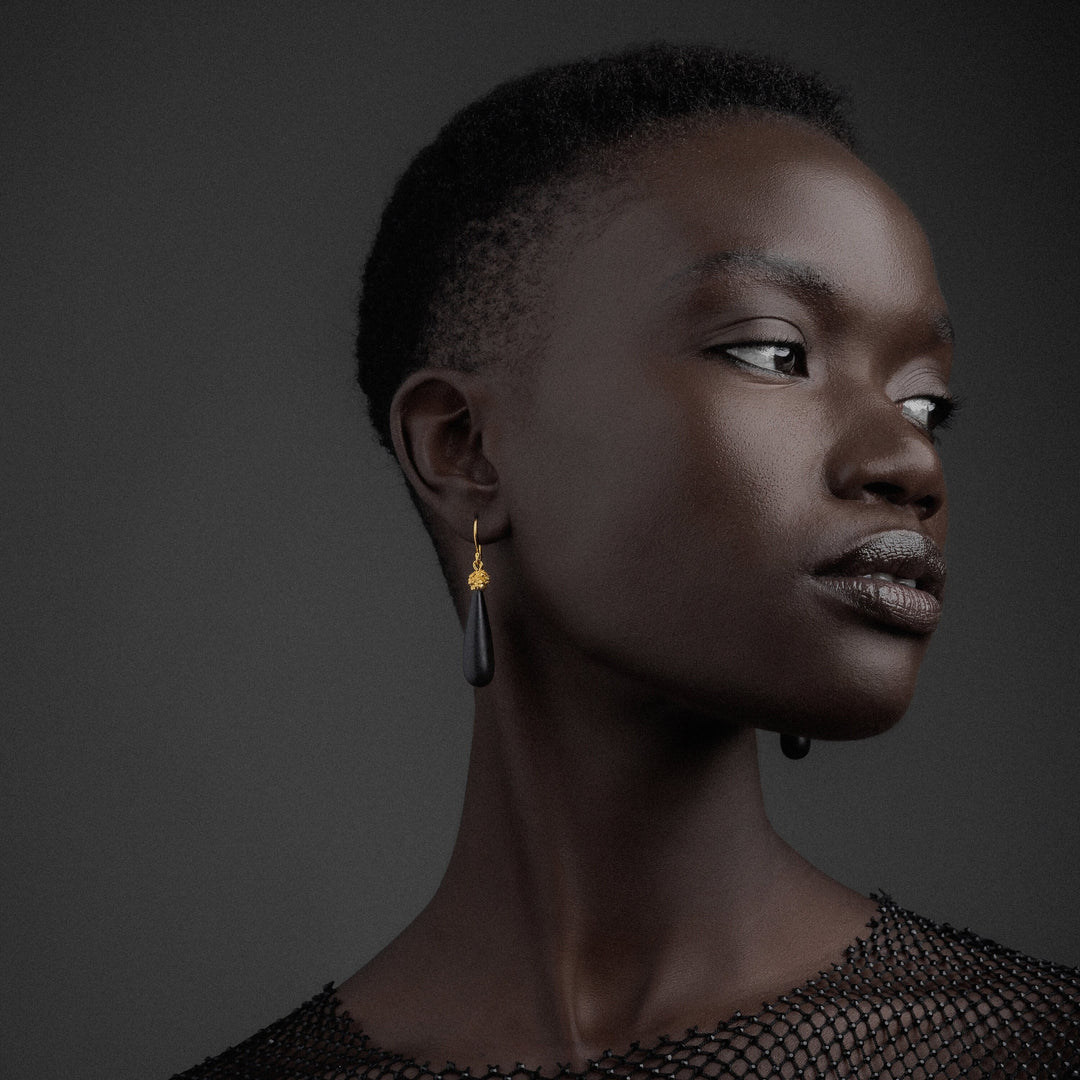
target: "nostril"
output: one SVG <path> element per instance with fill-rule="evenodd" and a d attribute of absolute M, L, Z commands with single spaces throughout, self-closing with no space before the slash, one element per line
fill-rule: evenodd
<path fill-rule="evenodd" d="M 908 505 L 916 507 L 920 512 L 920 517 L 924 518 L 932 516 L 939 509 L 940 499 L 936 494 L 929 494 L 913 497 L 908 489 L 903 486 L 885 481 L 872 481 L 863 485 L 863 491 L 869 495 L 891 502 L 897 505 Z"/>
<path fill-rule="evenodd" d="M 892 502 L 907 502 L 908 498 L 904 488 L 898 485 L 884 481 L 874 481 L 863 484 L 864 491 Z"/>
<path fill-rule="evenodd" d="M 913 504 L 918 507 L 923 518 L 929 518 L 938 510 L 941 504 L 940 497 L 933 495 L 927 495 L 913 500 Z"/>

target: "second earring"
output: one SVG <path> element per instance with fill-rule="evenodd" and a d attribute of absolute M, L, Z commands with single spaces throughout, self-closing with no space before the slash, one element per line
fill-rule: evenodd
<path fill-rule="evenodd" d="M 810 752 L 811 740 L 807 737 L 782 734 L 780 740 L 782 752 L 788 759 L 799 760 L 805 757 Z"/>
<path fill-rule="evenodd" d="M 463 642 L 463 670 L 465 678 L 471 685 L 479 687 L 485 686 L 491 682 L 494 674 L 494 661 L 491 631 L 483 591 L 490 582 L 490 576 L 483 567 L 482 550 L 478 538 L 478 519 L 474 519 L 473 535 L 475 551 L 472 571 L 467 579 L 471 594 Z"/>

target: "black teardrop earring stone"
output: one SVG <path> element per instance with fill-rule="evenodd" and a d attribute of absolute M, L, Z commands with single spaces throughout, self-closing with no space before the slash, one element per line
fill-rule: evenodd
<path fill-rule="evenodd" d="M 805 737 L 782 734 L 780 738 L 781 748 L 785 757 L 794 760 L 798 760 L 806 757 L 810 750 L 811 740 Z"/>
<path fill-rule="evenodd" d="M 463 652 L 463 669 L 465 679 L 472 685 L 478 687 L 485 686 L 491 682 L 494 674 L 494 661 L 491 631 L 483 591 L 478 589 L 471 592 L 470 606 L 464 633 Z"/>

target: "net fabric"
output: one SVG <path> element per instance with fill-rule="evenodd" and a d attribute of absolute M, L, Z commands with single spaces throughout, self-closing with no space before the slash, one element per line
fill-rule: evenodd
<path fill-rule="evenodd" d="M 751 1015 L 738 1014 L 711 1031 L 692 1029 L 682 1037 L 608 1053 L 582 1070 L 563 1067 L 553 1070 L 433 1067 L 377 1047 L 343 1012 L 331 984 L 297 1010 L 236 1047 L 182 1074 L 182 1080 L 605 1080 L 771 1078 L 786 1080 L 988 1077 L 1080 1078 L 1080 971 L 1033 959 L 972 934 L 916 916 L 881 896 L 878 916 L 838 964 Z"/>

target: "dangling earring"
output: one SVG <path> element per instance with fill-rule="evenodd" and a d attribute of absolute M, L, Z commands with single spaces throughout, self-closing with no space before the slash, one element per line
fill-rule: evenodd
<path fill-rule="evenodd" d="M 472 573 L 467 577 L 471 595 L 469 611 L 465 628 L 463 647 L 463 670 L 465 679 L 475 687 L 485 686 L 491 682 L 494 674 L 494 659 L 491 633 L 483 591 L 490 581 L 490 576 L 483 567 L 481 546 L 477 538 L 478 518 L 474 518 L 473 534 L 475 550 Z"/>
<path fill-rule="evenodd" d="M 781 749 L 785 757 L 794 760 L 803 759 L 809 752 L 812 740 L 806 737 L 782 734 L 780 738 Z"/>

